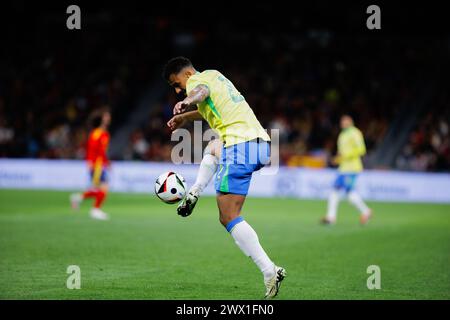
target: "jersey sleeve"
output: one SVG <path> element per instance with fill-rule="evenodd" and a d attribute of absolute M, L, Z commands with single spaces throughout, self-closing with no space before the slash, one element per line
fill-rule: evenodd
<path fill-rule="evenodd" d="M 345 148 L 344 149 L 341 155 L 344 160 L 346 159 L 350 159 L 356 157 L 360 157 L 366 154 L 366 148 L 364 140 L 362 133 L 358 130 L 357 131 L 355 130 L 351 137 L 349 141 L 349 146 Z"/>
<path fill-rule="evenodd" d="M 188 96 L 192 90 L 199 85 L 206 85 L 210 91 L 211 89 L 211 84 L 207 76 L 203 73 L 199 74 L 196 74 L 190 77 L 187 82 L 186 85 L 186 92 Z"/>
<path fill-rule="evenodd" d="M 107 147 L 108 149 L 109 141 L 109 135 L 107 134 L 103 134 L 100 139 L 100 143 L 99 141 L 102 150 L 106 151 Z"/>
<path fill-rule="evenodd" d="M 356 145 L 360 156 L 364 156 L 366 153 L 366 147 L 365 143 L 364 138 L 361 132 L 358 130 L 357 132 Z"/>
<path fill-rule="evenodd" d="M 99 144 L 100 146 L 101 157 L 102 157 L 105 164 L 109 164 L 109 161 L 107 157 L 107 150 L 109 145 L 109 141 L 110 139 L 109 134 L 105 133 L 100 138 Z"/>

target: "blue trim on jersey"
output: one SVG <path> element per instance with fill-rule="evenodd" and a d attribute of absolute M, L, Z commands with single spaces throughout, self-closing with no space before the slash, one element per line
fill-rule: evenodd
<path fill-rule="evenodd" d="M 230 234 L 235 225 L 245 220 L 240 216 L 239 216 L 237 217 L 231 221 L 226 225 L 226 229 Z"/>

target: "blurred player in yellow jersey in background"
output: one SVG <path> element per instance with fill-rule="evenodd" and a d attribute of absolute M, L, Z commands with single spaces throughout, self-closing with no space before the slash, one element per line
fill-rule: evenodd
<path fill-rule="evenodd" d="M 348 199 L 360 212 L 360 221 L 362 225 L 366 224 L 372 215 L 372 211 L 364 202 L 359 194 L 355 190 L 355 183 L 358 175 L 363 169 L 361 158 L 366 154 L 366 149 L 363 136 L 360 130 L 354 126 L 353 119 L 348 115 L 343 115 L 340 121 L 341 131 L 339 135 L 337 145 L 338 155 L 333 158 L 333 164 L 339 165 L 338 171 L 338 175 L 334 183 L 333 190 L 330 195 L 328 201 L 328 208 L 326 217 L 322 218 L 321 222 L 324 224 L 332 224 L 336 223 L 337 213 L 337 209 L 342 191 L 344 191 Z"/>

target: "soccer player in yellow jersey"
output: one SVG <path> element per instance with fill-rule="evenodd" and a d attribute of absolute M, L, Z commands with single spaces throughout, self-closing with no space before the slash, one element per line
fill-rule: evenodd
<path fill-rule="evenodd" d="M 363 169 L 361 158 L 366 154 L 366 149 L 363 136 L 360 130 L 354 126 L 353 119 L 348 115 L 343 115 L 340 121 L 340 125 L 342 130 L 339 135 L 337 145 L 338 155 L 333 158 L 333 163 L 339 165 L 338 171 L 338 175 L 334 183 L 334 189 L 331 193 L 328 200 L 328 206 L 327 215 L 320 221 L 325 224 L 334 224 L 336 221 L 337 209 L 340 197 L 340 192 L 344 191 L 348 199 L 360 212 L 360 220 L 361 224 L 366 224 L 372 215 L 371 209 L 369 209 L 360 196 L 354 189 L 357 176 Z"/>
<path fill-rule="evenodd" d="M 214 173 L 219 162 L 219 167 L 215 181 L 215 186 L 219 211 L 219 220 L 234 239 L 237 245 L 245 255 L 251 257 L 254 262 L 263 274 L 266 288 L 265 298 L 271 298 L 277 295 L 281 282 L 284 278 L 286 273 L 284 269 L 275 265 L 261 246 L 256 231 L 241 217 L 241 210 L 248 192 L 252 173 L 260 169 L 269 162 L 270 152 L 270 138 L 257 119 L 252 110 L 241 94 L 225 76 L 216 70 L 207 70 L 199 73 L 187 58 L 179 57 L 170 60 L 166 65 L 163 73 L 164 77 L 177 93 L 185 92 L 187 96 L 184 100 L 177 103 L 174 108 L 174 117 L 168 122 L 168 126 L 173 130 L 182 126 L 185 122 L 204 118 L 208 123 L 218 134 L 222 143 L 222 148 L 216 144 L 209 144 L 210 149 L 205 155 L 200 166 L 199 176 L 205 172 L 204 184 Z M 190 215 L 199 197 L 199 192 L 191 189 L 186 197 L 178 208 L 178 214 L 185 216 Z M 197 109 L 188 111 L 191 106 Z"/>

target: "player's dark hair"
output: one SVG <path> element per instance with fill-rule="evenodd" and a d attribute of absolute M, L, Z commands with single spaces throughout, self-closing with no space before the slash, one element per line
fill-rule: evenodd
<path fill-rule="evenodd" d="M 170 75 L 173 74 L 177 74 L 186 67 L 191 67 L 193 66 L 190 60 L 187 58 L 181 56 L 170 59 L 163 68 L 163 74 L 162 72 L 163 78 L 167 81 L 169 81 Z"/>
<path fill-rule="evenodd" d="M 102 122 L 102 114 L 97 114 L 93 116 L 91 120 L 91 124 L 92 128 L 97 128 L 101 126 Z"/>
<path fill-rule="evenodd" d="M 101 126 L 103 121 L 103 117 L 105 113 L 111 113 L 109 107 L 104 107 L 102 108 L 97 110 L 92 113 L 91 114 L 88 120 L 88 125 L 91 129 L 95 129 Z"/>

